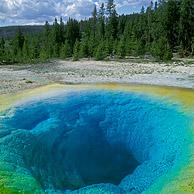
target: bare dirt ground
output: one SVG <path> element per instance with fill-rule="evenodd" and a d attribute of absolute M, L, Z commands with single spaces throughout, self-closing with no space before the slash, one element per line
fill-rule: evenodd
<path fill-rule="evenodd" d="M 102 61 L 82 60 L 77 62 L 57 60 L 43 64 L 28 65 L 30 64 L 22 65 L 8 65 L 0 66 L 0 94 L 12 93 L 29 88 L 32 88 L 52 83 L 69 83 L 73 84 L 80 83 L 99 83 L 106 82 L 129 83 L 136 83 L 182 87 L 189 88 L 194 88 L 194 64 L 190 63 L 178 62 L 174 62 L 169 64 L 165 63 L 137 62 L 139 63 L 131 62 Z"/>

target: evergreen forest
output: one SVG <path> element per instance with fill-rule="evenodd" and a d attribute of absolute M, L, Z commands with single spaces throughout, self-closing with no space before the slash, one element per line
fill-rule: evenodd
<path fill-rule="evenodd" d="M 162 0 L 151 2 L 149 6 L 140 8 L 140 12 L 127 15 L 119 15 L 114 0 L 109 0 L 98 7 L 94 6 L 94 10 L 91 10 L 91 17 L 84 20 L 77 20 L 70 18 L 65 23 L 62 18 L 58 19 L 56 18 L 52 24 L 46 21 L 43 30 L 36 34 L 23 34 L 19 27 L 14 37 L 8 38 L 0 37 L 0 59 L 1 63 L 5 62 L 10 63 L 23 63 L 30 62 L 34 63 L 51 59 L 67 59 L 78 60 L 82 58 L 91 58 L 96 60 L 117 59 L 124 59 L 131 56 L 138 57 L 144 57 L 148 55 L 159 61 L 168 61 L 172 59 L 173 54 L 177 54 L 181 57 L 194 56 L 194 1 L 190 0 Z"/>

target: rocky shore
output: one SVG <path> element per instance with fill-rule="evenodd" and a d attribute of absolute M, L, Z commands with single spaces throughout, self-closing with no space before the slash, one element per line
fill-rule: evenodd
<path fill-rule="evenodd" d="M 106 82 L 129 83 L 149 84 L 154 85 L 160 85 L 180 87 L 190 88 L 194 88 L 194 64 L 190 64 L 181 62 L 165 63 L 141 62 L 131 62 L 101 61 L 83 60 L 75 62 L 69 61 L 56 60 L 54 61 L 42 64 L 37 64 L 29 65 L 31 64 L 21 65 L 0 65 L 0 94 L 4 94 L 17 92 L 22 90 L 36 87 L 49 84 L 56 83 L 67 83 L 71 84 L 86 83 L 102 83 Z"/>

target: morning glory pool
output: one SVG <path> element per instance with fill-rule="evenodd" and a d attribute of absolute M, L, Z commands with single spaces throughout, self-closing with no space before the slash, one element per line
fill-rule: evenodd
<path fill-rule="evenodd" d="M 17 173 L 24 176 L 31 183 L 36 182 L 39 188 L 29 192 L 64 193 L 120 193 L 137 194 L 146 192 L 155 181 L 160 177 L 176 167 L 184 158 L 185 150 L 189 143 L 189 134 L 188 129 L 191 124 L 191 117 L 180 109 L 177 104 L 171 104 L 155 98 L 146 95 L 123 91 L 99 90 L 85 90 L 83 91 L 64 91 L 59 94 L 41 99 L 35 99 L 20 103 L 8 109 L 1 114 L 0 125 L 0 143 L 1 163 L 5 164 L 8 172 L 14 171 L 13 176 Z M 9 177 L 10 181 L 10 188 L 14 188 L 18 191 L 26 191 L 22 186 L 12 185 L 12 177 Z"/>

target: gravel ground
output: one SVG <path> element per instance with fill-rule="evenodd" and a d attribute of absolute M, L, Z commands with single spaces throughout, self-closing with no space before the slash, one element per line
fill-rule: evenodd
<path fill-rule="evenodd" d="M 149 84 L 171 86 L 183 87 L 188 88 L 194 88 L 194 64 L 184 64 L 183 62 L 167 64 L 163 63 L 162 64 L 149 62 L 147 63 L 123 62 L 108 61 L 108 62 L 103 61 L 82 60 L 77 62 L 57 60 L 47 63 L 43 64 L 29 65 L 30 64 L 22 65 L 12 65 L 0 66 L 0 94 L 12 93 L 26 89 L 53 83 L 69 83 L 73 84 L 80 83 L 99 83 L 106 82 L 129 83 L 136 83 Z"/>

